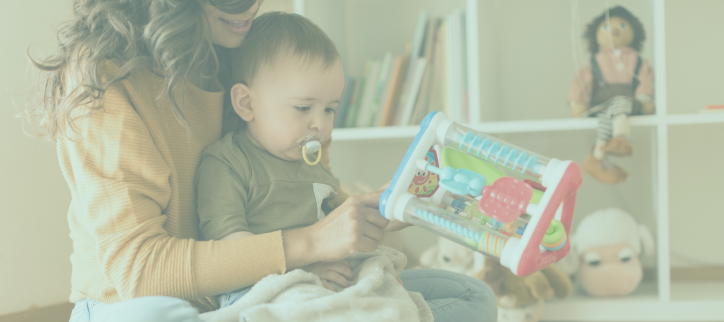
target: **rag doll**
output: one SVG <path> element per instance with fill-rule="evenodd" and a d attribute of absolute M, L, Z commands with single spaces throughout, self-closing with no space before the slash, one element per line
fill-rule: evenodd
<path fill-rule="evenodd" d="M 625 181 L 627 173 L 607 159 L 606 155 L 629 156 L 633 154 L 628 116 L 653 113 L 655 109 L 653 102 L 653 74 L 649 62 L 639 56 L 645 36 L 645 32 L 640 20 L 623 7 L 616 6 L 596 17 L 587 27 L 584 38 L 588 43 L 588 49 L 591 55 L 590 62 L 579 71 L 572 85 L 568 101 L 574 117 L 592 116 L 598 118 L 597 138 L 594 147 L 583 163 L 583 171 L 602 183 L 613 184 Z"/>
<path fill-rule="evenodd" d="M 563 270 L 570 274 L 575 274 L 582 288 L 590 295 L 600 297 L 611 297 L 627 295 L 634 291 L 641 282 L 643 275 L 642 265 L 639 257 L 643 255 L 652 256 L 655 250 L 654 242 L 650 232 L 644 225 L 637 223 L 629 213 L 617 208 L 608 208 L 591 213 L 581 221 L 571 239 L 572 246 L 568 256 L 558 263 Z"/>

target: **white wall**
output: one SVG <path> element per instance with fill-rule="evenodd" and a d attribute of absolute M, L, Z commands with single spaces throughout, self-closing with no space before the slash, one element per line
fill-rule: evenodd
<path fill-rule="evenodd" d="M 56 27 L 70 18 L 72 0 L 36 0 L 31 1 L 0 1 L 0 30 L 4 30 L 0 50 L 0 155 L 0 316 L 34 307 L 41 307 L 66 302 L 70 293 L 71 266 L 69 259 L 72 249 L 66 215 L 70 201 L 70 193 L 59 167 L 54 143 L 30 139 L 23 132 L 20 119 L 13 116 L 24 107 L 35 70 L 30 66 L 26 57 L 26 49 L 31 45 L 30 52 L 40 58 L 56 49 Z M 266 0 L 260 11 L 292 11 L 292 0 Z"/>
<path fill-rule="evenodd" d="M 2 66 L 0 76 L 0 203 L 0 287 L 0 315 L 33 307 L 51 305 L 66 301 L 70 291 L 70 264 L 69 259 L 72 249 L 66 217 L 70 194 L 59 168 L 54 144 L 30 139 L 24 135 L 20 119 L 13 116 L 24 107 L 25 101 L 23 94 L 28 91 L 31 80 L 26 50 L 30 44 L 32 54 L 43 55 L 55 48 L 55 37 L 53 28 L 66 19 L 70 11 L 70 1 L 45 0 L 41 1 L 0 1 L 0 28 L 3 32 L 3 43 L 0 47 L 0 62 Z"/>
<path fill-rule="evenodd" d="M 724 243 L 724 235 L 720 232 L 724 224 L 724 209 L 721 202 L 724 189 L 724 169 L 721 164 L 724 159 L 724 124 L 670 127 L 670 197 L 672 266 L 686 266 L 700 264 L 716 264 L 724 267 L 724 252 L 717 248 Z M 724 104 L 724 21 L 720 18 L 724 9 L 724 1 L 714 0 L 698 0 L 694 1 L 666 1 L 667 22 L 666 27 L 667 47 L 668 113 L 695 113 L 709 104 Z"/>

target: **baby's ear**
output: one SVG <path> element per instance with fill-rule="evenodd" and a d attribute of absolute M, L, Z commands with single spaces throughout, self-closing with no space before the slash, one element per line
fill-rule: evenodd
<path fill-rule="evenodd" d="M 242 83 L 237 83 L 232 87 L 230 92 L 231 98 L 231 102 L 234 110 L 244 121 L 248 122 L 253 120 L 254 118 L 253 110 L 251 106 L 251 92 L 250 88 L 246 85 Z"/>

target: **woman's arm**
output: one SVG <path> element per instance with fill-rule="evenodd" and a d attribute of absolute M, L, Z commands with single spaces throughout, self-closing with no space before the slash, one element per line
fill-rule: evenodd
<path fill-rule="evenodd" d="M 104 108 L 76 120 L 77 134 L 58 139 L 58 149 L 64 174 L 70 186 L 73 197 L 70 219 L 75 242 L 80 238 L 85 246 L 75 251 L 91 252 L 92 266 L 101 270 L 100 276 L 113 286 L 121 300 L 148 295 L 164 295 L 187 299 L 195 299 L 230 291 L 253 283 L 271 273 L 283 273 L 285 269 L 284 251 L 280 232 L 227 241 L 200 242 L 192 239 L 171 236 L 164 227 L 179 224 L 166 215 L 173 191 L 171 187 L 171 169 L 160 153 L 149 130 L 122 86 L 114 86 L 104 95 Z"/>
<path fill-rule="evenodd" d="M 230 240 L 242 238 L 247 237 L 254 236 L 256 235 L 252 233 L 247 231 L 238 231 L 240 232 L 235 232 L 225 236 L 219 240 Z"/>

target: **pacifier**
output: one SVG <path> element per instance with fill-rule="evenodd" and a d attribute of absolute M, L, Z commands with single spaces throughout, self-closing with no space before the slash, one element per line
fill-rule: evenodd
<path fill-rule="evenodd" d="M 316 165 L 321 160 L 322 154 L 322 144 L 328 139 L 325 137 L 310 136 L 306 136 L 299 139 L 295 144 L 295 148 L 297 152 L 301 153 L 305 162 L 310 165 Z M 313 153 L 318 152 L 316 160 L 312 162 L 308 159 L 307 154 L 315 154 Z"/>

